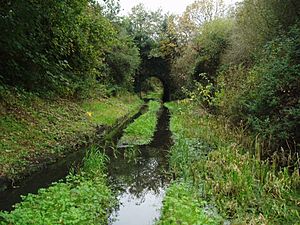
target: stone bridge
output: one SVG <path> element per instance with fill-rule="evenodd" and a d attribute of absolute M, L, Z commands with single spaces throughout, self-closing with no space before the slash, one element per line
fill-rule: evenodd
<path fill-rule="evenodd" d="M 159 79 L 161 81 L 164 88 L 163 97 L 163 102 L 171 101 L 170 100 L 173 83 L 172 80 L 170 76 L 170 71 L 169 64 L 166 59 L 158 58 L 152 58 L 142 63 L 141 68 L 137 75 L 135 79 L 135 91 L 140 93 L 141 89 L 142 83 L 146 81 L 147 79 L 151 77 L 155 77 Z"/>

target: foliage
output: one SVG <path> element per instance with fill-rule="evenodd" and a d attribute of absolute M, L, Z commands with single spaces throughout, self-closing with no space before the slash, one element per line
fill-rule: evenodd
<path fill-rule="evenodd" d="M 154 43 L 160 36 L 163 31 L 164 16 L 161 10 L 154 11 L 150 11 L 146 10 L 143 4 L 139 4 L 132 8 L 132 11 L 127 18 L 128 22 L 128 28 L 127 26 L 128 31 L 134 38 L 135 42 L 141 51 L 141 55 L 144 56 L 143 52 L 151 49 L 147 49 L 149 46 L 154 44 Z"/>
<path fill-rule="evenodd" d="M 174 183 L 168 188 L 166 196 L 164 199 L 164 202 L 162 212 L 162 216 L 158 223 L 159 225 L 180 224 L 191 224 L 189 225 L 204 224 L 210 225 L 217 224 L 221 223 L 215 218 L 211 218 L 205 214 L 203 209 L 205 202 L 197 198 L 198 197 L 193 188 L 188 185 L 184 183 Z"/>
<path fill-rule="evenodd" d="M 292 145 L 295 143 L 300 143 L 300 137 L 298 132 L 300 115 L 300 97 L 299 93 L 300 83 L 300 69 L 299 60 L 300 54 L 299 50 L 300 36 L 300 28 L 292 30 L 288 37 L 284 36 L 274 40 L 267 45 L 261 56 L 259 61 L 251 71 L 251 78 L 253 83 L 252 88 L 244 98 L 246 111 L 249 123 L 256 133 L 265 138 L 271 137 L 272 141 L 279 146 L 285 147 L 287 142 Z"/>
<path fill-rule="evenodd" d="M 261 161 L 259 157 L 260 146 L 258 142 L 253 145 L 253 139 L 247 136 L 242 129 L 231 129 L 228 125 L 228 121 L 224 121 L 224 118 L 218 118 L 207 114 L 195 104 L 189 101 L 166 104 L 172 113 L 171 122 L 171 129 L 175 143 L 171 151 L 171 168 L 175 175 L 185 183 L 192 183 L 196 194 L 192 199 L 206 200 L 211 204 L 217 206 L 220 214 L 224 217 L 230 219 L 233 224 L 297 224 L 300 218 L 298 200 L 300 195 L 299 190 L 300 181 L 297 166 L 294 172 L 289 172 L 287 167 L 278 171 L 275 164 L 271 165 L 266 161 Z M 253 156 L 248 152 L 257 152 L 258 154 Z M 191 197 L 193 192 L 188 192 Z M 244 148 L 254 148 L 253 150 Z M 170 211 L 164 213 L 170 213 Z"/>
<path fill-rule="evenodd" d="M 121 145 L 142 145 L 149 144 L 151 141 L 155 131 L 157 123 L 157 115 L 158 111 L 160 108 L 160 103 L 156 101 L 150 101 L 148 104 L 148 111 L 144 114 L 138 118 L 124 130 L 124 134 L 121 139 L 120 142 Z"/>
<path fill-rule="evenodd" d="M 76 146 L 85 144 L 89 141 L 93 140 L 96 133 L 96 125 L 104 125 L 109 126 L 115 124 L 118 120 L 126 115 L 130 115 L 137 112 L 141 102 L 139 98 L 128 93 L 123 93 L 117 97 L 105 98 L 102 96 L 97 96 L 97 98 L 82 102 L 73 101 L 62 99 L 56 99 L 56 101 L 43 99 L 38 97 L 32 93 L 4 86 L 0 86 L 2 99 L 0 101 L 0 128 L 1 132 L 0 137 L 1 142 L 0 147 L 0 175 L 12 179 L 17 179 L 30 172 L 37 170 L 40 162 L 47 159 L 48 163 L 62 156 L 76 147 Z"/>
<path fill-rule="evenodd" d="M 122 86 L 132 91 L 133 87 L 134 77 L 136 72 L 140 65 L 140 55 L 139 51 L 137 47 L 134 43 L 132 39 L 127 33 L 124 27 L 124 23 L 118 26 L 118 33 L 117 42 L 107 54 L 106 57 L 106 62 L 107 64 L 106 69 L 112 82 L 120 86 Z"/>
<path fill-rule="evenodd" d="M 109 20 L 114 22 L 118 22 L 120 18 L 118 16 L 121 10 L 120 0 L 103 0 L 98 2 L 102 3 L 101 6 L 103 13 Z"/>
<path fill-rule="evenodd" d="M 297 91 L 299 82 L 299 25 L 299 1 L 289 0 L 285 2 L 273 0 L 256 1 L 252 0 L 245 0 L 237 5 L 234 14 L 212 19 L 201 12 L 201 1 L 196 2 L 188 7 L 184 15 L 187 29 L 193 27 L 193 32 L 186 32 L 188 40 L 181 44 L 177 34 L 183 31 L 173 29 L 178 25 L 175 18 L 168 23 L 169 29 L 177 44 L 173 52 L 180 52 L 176 55 L 172 53 L 171 68 L 171 78 L 178 87 L 183 87 L 182 94 L 198 101 L 198 103 L 208 108 L 211 112 L 222 114 L 228 117 L 234 125 L 243 125 L 254 136 L 264 141 L 264 157 L 271 157 L 274 152 L 282 151 L 286 157 L 282 160 L 284 165 L 289 153 L 296 162 L 297 150 L 300 140 L 296 130 L 299 126 L 299 96 Z M 193 23 L 193 17 L 197 18 L 197 14 L 200 22 L 198 26 Z M 206 22 L 201 22 L 201 18 L 208 18 Z M 196 12 L 200 9 L 200 17 Z"/>
<path fill-rule="evenodd" d="M 194 87 L 196 92 L 199 85 L 194 86 L 194 80 L 198 81 L 201 85 L 205 87 L 211 83 L 215 82 L 217 75 L 217 71 L 221 64 L 222 55 L 228 46 L 232 30 L 232 20 L 228 19 L 218 19 L 205 23 L 199 28 L 195 37 L 181 52 L 180 56 L 173 59 L 171 66 L 172 76 L 178 86 L 186 88 L 191 92 Z M 196 94 L 200 95 L 202 94 L 198 93 Z"/>
<path fill-rule="evenodd" d="M 243 63 L 252 65 L 255 54 L 259 53 L 261 49 L 264 45 L 275 37 L 289 31 L 294 24 L 299 23 L 299 14 L 300 2 L 296 0 L 279 1 L 275 0 L 263 0 L 259 1 L 251 0 L 244 0 L 237 8 L 235 12 L 235 24 L 234 33 L 232 37 L 231 46 L 228 50 L 224 62 L 232 64 L 238 64 Z"/>
<path fill-rule="evenodd" d="M 299 58 L 299 37 L 300 32 L 298 27 L 294 27 L 288 35 L 284 35 L 275 39 L 267 44 L 257 59 L 254 67 L 247 72 L 243 67 L 236 67 L 236 69 L 228 69 L 219 80 L 221 90 L 218 96 L 220 109 L 226 115 L 232 118 L 234 123 L 242 121 L 247 124 L 255 135 L 259 135 L 262 139 L 270 141 L 271 145 L 267 146 L 273 151 L 282 147 L 286 148 L 295 153 L 294 144 L 300 142 L 300 138 L 297 130 L 299 126 L 299 106 L 299 79 L 300 69 L 298 60 Z"/>
<path fill-rule="evenodd" d="M 207 22 L 209 22 L 219 18 L 224 17 L 225 13 L 225 6 L 223 0 L 196 0 L 196 1 L 189 5 L 188 5 L 184 14 L 188 14 L 189 16 L 191 21 L 192 21 L 199 27 Z"/>
<path fill-rule="evenodd" d="M 88 88 L 90 82 L 92 82 L 96 76 L 101 76 L 99 71 L 103 65 L 104 52 L 111 47 L 114 41 L 115 32 L 113 26 L 107 19 L 102 16 L 99 6 L 86 0 L 50 2 L 38 1 L 26 3 L 20 0 L 15 1 L 5 1 L 1 10 L 1 53 L 1 80 L 6 83 L 13 85 L 17 85 L 28 90 L 38 90 L 41 94 L 45 94 L 50 91 L 63 95 L 75 95 L 80 96 L 80 92 L 84 87 Z"/>
<path fill-rule="evenodd" d="M 106 179 L 104 172 L 106 160 L 106 156 L 101 153 L 96 148 L 92 148 L 88 152 L 84 160 L 83 168 L 77 175 L 71 174 L 68 176 L 66 182 L 61 181 L 57 183 L 53 183 L 51 187 L 47 189 L 40 189 L 38 194 L 35 195 L 31 194 L 23 198 L 23 202 L 16 205 L 14 210 L 10 213 L 4 212 L 0 212 L 0 215 L 4 221 L 0 221 L 1 224 L 83 224 L 103 224 L 107 223 L 108 217 L 108 208 L 112 208 L 115 204 L 113 193 L 108 187 L 106 183 Z"/>
<path fill-rule="evenodd" d="M 206 80 L 203 78 L 208 78 L 211 82 L 215 82 L 216 73 L 220 66 L 221 62 L 221 58 L 226 49 L 229 45 L 229 41 L 232 31 L 233 21 L 229 19 L 217 19 L 203 25 L 200 30 L 199 34 L 196 39 L 197 49 L 198 47 L 198 53 L 196 61 L 194 70 L 193 79 L 200 81 L 204 84 L 206 84 Z M 205 72 L 206 77 L 201 76 Z"/>

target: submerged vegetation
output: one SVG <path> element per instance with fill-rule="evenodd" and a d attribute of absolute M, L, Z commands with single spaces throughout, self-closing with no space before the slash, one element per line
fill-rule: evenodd
<path fill-rule="evenodd" d="M 16 205 L 14 210 L 10 213 L 0 212 L 0 224 L 16 224 L 14 225 L 36 224 L 106 224 L 109 216 L 109 209 L 112 209 L 116 203 L 114 196 L 107 184 L 105 172 L 107 157 L 96 148 L 94 147 L 87 151 L 86 157 L 84 159 L 82 168 L 76 174 L 72 173 L 67 177 L 65 182 L 61 181 L 52 184 L 52 186 L 46 189 L 40 189 L 38 195 L 30 194 L 22 199 L 24 201 Z"/>
<path fill-rule="evenodd" d="M 150 101 L 148 104 L 148 111 L 144 114 L 138 118 L 132 123 L 124 130 L 124 134 L 121 139 L 120 141 L 120 145 L 126 145 L 130 146 L 139 145 L 145 145 L 150 143 L 153 137 L 156 128 L 157 122 L 157 115 L 159 110 L 161 106 L 160 102 L 154 101 Z"/>

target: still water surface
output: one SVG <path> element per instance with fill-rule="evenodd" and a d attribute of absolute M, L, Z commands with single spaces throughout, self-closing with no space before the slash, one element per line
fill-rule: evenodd
<path fill-rule="evenodd" d="M 139 147 L 138 152 L 138 156 L 131 160 L 130 160 L 124 156 L 124 152 L 129 149 L 124 148 L 118 149 L 116 156 L 111 155 L 108 170 L 109 168 L 110 181 L 114 189 L 117 193 L 119 202 L 119 206 L 114 211 L 111 216 L 111 225 L 149 225 L 154 224 L 159 217 L 165 190 L 170 180 L 166 171 L 168 170 L 168 153 L 171 143 L 171 134 L 169 130 L 169 113 L 167 109 L 163 108 L 159 117 L 157 128 L 152 143 L 146 146 Z"/>

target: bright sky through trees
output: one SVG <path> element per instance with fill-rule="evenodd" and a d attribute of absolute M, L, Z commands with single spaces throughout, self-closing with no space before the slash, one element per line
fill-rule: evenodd
<path fill-rule="evenodd" d="M 143 3 L 146 7 L 148 9 L 155 10 L 159 8 L 162 8 L 164 12 L 169 12 L 177 14 L 180 14 L 185 10 L 186 6 L 194 2 L 194 0 L 150 0 L 152 1 L 146 0 L 120 0 L 122 11 L 120 12 L 124 15 L 131 11 L 131 8 L 136 5 L 140 3 Z M 225 0 L 224 2 L 227 4 L 238 2 L 238 0 Z"/>

